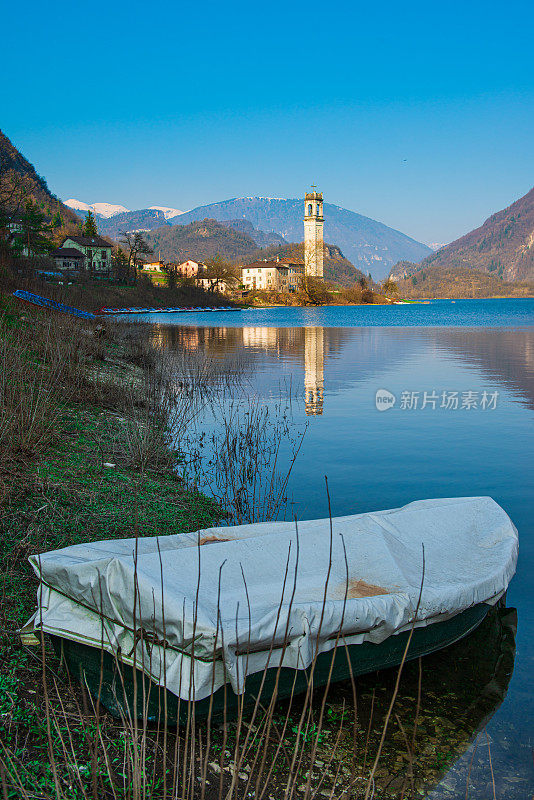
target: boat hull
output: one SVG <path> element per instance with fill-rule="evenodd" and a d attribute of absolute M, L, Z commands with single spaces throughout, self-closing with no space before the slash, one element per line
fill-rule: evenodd
<path fill-rule="evenodd" d="M 240 700 L 229 685 L 221 687 L 210 697 L 191 703 L 154 684 L 142 671 L 116 661 L 113 656 L 105 651 L 64 638 L 49 634 L 56 653 L 61 657 L 71 675 L 87 686 L 89 692 L 115 717 L 134 716 L 134 698 L 137 693 L 137 718 L 155 722 L 166 718 L 168 724 L 184 724 L 194 708 L 195 719 L 201 719 L 211 714 L 212 719 L 230 719 L 238 714 Z M 278 680 L 277 699 L 283 699 L 306 691 L 313 671 L 313 688 L 368 673 L 397 666 L 401 663 L 410 632 L 403 632 L 388 638 L 379 644 L 368 642 L 344 647 L 341 642 L 336 650 L 319 654 L 315 666 L 296 671 L 291 668 L 271 668 L 264 671 L 247 676 L 244 706 L 254 705 L 261 691 L 262 704 L 269 704 Z M 483 620 L 491 606 L 480 603 L 449 619 L 414 629 L 407 655 L 408 660 L 427 655 L 451 645 L 477 628 Z"/>

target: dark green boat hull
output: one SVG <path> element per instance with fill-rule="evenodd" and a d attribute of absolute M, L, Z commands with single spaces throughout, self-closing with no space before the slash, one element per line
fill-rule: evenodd
<path fill-rule="evenodd" d="M 193 705 L 195 718 L 200 719 L 211 713 L 212 719 L 231 718 L 237 715 L 239 699 L 229 686 L 222 687 L 209 698 L 190 703 L 157 686 L 138 669 L 134 678 L 134 668 L 117 662 L 110 654 L 99 649 L 56 636 L 50 636 L 55 650 L 62 659 L 70 673 L 86 686 L 91 694 L 115 717 L 133 716 L 134 685 L 137 685 L 137 716 L 154 722 L 165 718 L 168 724 L 183 723 L 191 716 Z M 340 681 L 375 671 L 397 666 L 401 663 L 408 639 L 409 631 L 391 636 L 380 644 L 368 642 L 347 647 L 339 645 L 337 650 L 320 654 L 313 670 L 313 687 L 318 688 L 330 681 Z M 471 632 L 482 622 L 491 606 L 479 604 L 445 621 L 414 629 L 407 656 L 409 660 L 424 656 L 451 645 Z M 276 687 L 278 668 L 269 668 L 261 688 L 264 672 L 250 675 L 247 679 L 244 705 L 254 705 L 261 690 L 261 703 L 268 704 Z M 300 670 L 285 667 L 279 670 L 277 695 L 279 699 L 305 692 L 312 676 L 312 667 Z"/>

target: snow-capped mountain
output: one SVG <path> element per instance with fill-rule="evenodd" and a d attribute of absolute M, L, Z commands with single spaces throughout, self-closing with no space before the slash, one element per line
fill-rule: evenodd
<path fill-rule="evenodd" d="M 92 211 L 102 217 L 107 218 L 114 216 L 121 213 L 126 213 L 130 210 L 121 205 L 117 205 L 106 203 L 94 203 L 92 206 Z"/>
<path fill-rule="evenodd" d="M 186 212 L 173 208 L 157 206 L 150 206 L 149 209 L 152 210 L 162 211 L 166 220 L 171 219 Z"/>
<path fill-rule="evenodd" d="M 72 198 L 64 201 L 64 205 L 65 205 L 76 211 L 82 211 L 86 212 L 90 210 L 91 206 L 81 201 Z"/>
<path fill-rule="evenodd" d="M 119 214 L 130 213 L 130 210 L 121 205 L 100 202 L 89 204 L 74 198 L 72 198 L 65 201 L 65 205 L 76 211 L 86 214 L 90 210 L 98 217 L 104 219 L 109 219 Z M 165 220 L 172 219 L 184 213 L 183 211 L 172 207 L 150 206 L 148 210 L 162 212 Z"/>
<path fill-rule="evenodd" d="M 303 237 L 303 203 L 301 198 L 288 199 L 257 197 L 231 199 L 198 207 L 186 212 L 173 208 L 160 206 L 128 211 L 121 206 L 99 203 L 90 205 L 72 199 L 65 202 L 83 218 L 91 208 L 96 217 L 99 234 L 117 239 L 125 231 L 150 231 L 171 226 L 186 226 L 191 223 L 209 219 L 230 224 L 235 228 L 237 223 L 249 223 L 252 229 L 244 232 L 262 247 L 271 245 L 273 237 L 291 242 L 301 242 Z M 432 253 L 431 248 L 377 221 L 335 205 L 325 203 L 325 240 L 340 247 L 344 255 L 360 270 L 366 274 L 370 271 L 374 279 L 382 279 L 397 261 L 418 262 Z"/>
<path fill-rule="evenodd" d="M 92 204 L 88 204 L 73 198 L 64 201 L 65 205 L 76 211 L 88 212 L 90 210 L 96 215 L 102 218 L 107 219 L 121 213 L 126 213 L 130 210 L 121 205 L 116 205 L 107 203 L 99 202 Z"/>

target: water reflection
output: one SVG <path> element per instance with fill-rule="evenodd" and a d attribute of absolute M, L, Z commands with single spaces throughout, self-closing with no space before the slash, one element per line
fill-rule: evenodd
<path fill-rule="evenodd" d="M 223 369 L 233 370 L 237 355 L 248 373 L 240 388 L 245 406 L 250 395 L 260 399 L 270 411 L 280 401 L 280 386 L 289 385 L 302 401 L 289 404 L 289 417 L 301 426 L 305 418 L 310 422 L 288 487 L 293 511 L 300 519 L 322 518 L 328 514 L 323 475 L 328 474 L 334 516 L 395 507 L 423 497 L 491 495 L 507 510 L 520 531 L 521 553 L 517 572 L 508 594 L 520 609 L 522 628 L 514 680 L 505 702 L 487 727 L 498 797 L 523 799 L 534 791 L 530 745 L 534 709 L 531 682 L 534 663 L 534 613 L 531 578 L 534 561 L 532 468 L 534 389 L 534 330 L 530 328 L 323 328 L 314 324 L 308 327 L 202 327 L 154 326 L 153 341 L 175 350 L 203 350 Z M 472 786 L 469 799 L 493 797 L 485 731 L 473 745 L 469 744 L 501 704 L 511 676 L 513 660 L 513 619 L 491 623 L 491 616 L 486 626 L 461 643 L 423 660 L 423 698 L 416 793 L 426 792 L 448 773 L 431 798 L 464 797 L 468 772 Z M 500 398 L 496 411 L 399 410 L 379 413 L 374 405 L 377 388 L 388 388 L 399 398 L 402 390 L 499 390 Z M 405 781 L 407 765 L 402 731 L 395 726 L 390 755 L 393 760 L 380 780 Z M 406 729 L 417 695 L 417 664 L 408 664 L 397 714 Z M 359 680 L 362 691 L 378 700 L 388 685 L 383 673 Z M 223 399 L 217 408 L 198 423 L 203 434 L 220 431 Z M 365 719 L 366 699 L 358 706 Z"/>
<path fill-rule="evenodd" d="M 516 609 L 500 606 L 491 609 L 484 621 L 474 633 L 451 646 L 421 660 L 421 670 L 417 661 L 406 663 L 385 745 L 385 755 L 377 775 L 377 797 L 411 797 L 424 795 L 431 790 L 433 798 L 465 797 L 467 776 L 470 760 L 464 755 L 471 752 L 472 743 L 497 711 L 506 697 L 514 667 L 517 614 Z M 358 700 L 358 723 L 362 731 L 367 731 L 371 722 L 369 753 L 372 759 L 380 736 L 397 674 L 396 669 L 360 677 L 357 682 Z M 490 777 L 485 746 L 480 764 L 471 764 L 469 798 L 489 798 L 492 794 L 484 794 Z M 497 779 L 500 799 L 525 796 L 512 793 L 519 788 L 519 783 L 506 785 L 510 773 L 503 764 Z M 339 684 L 332 687 L 328 700 L 336 706 L 350 705 L 352 689 L 349 684 Z M 494 730 L 492 736 L 497 760 L 498 733 Z M 456 761 L 458 765 L 452 774 L 450 768 Z M 521 791 L 525 791 L 525 782 L 521 781 Z M 438 784 L 440 789 L 432 792 Z"/>
<path fill-rule="evenodd" d="M 305 396 L 305 409 L 306 415 L 322 415 L 324 398 L 324 329 L 320 327 L 310 327 L 304 329 L 304 360 L 305 374 L 304 378 Z"/>
<path fill-rule="evenodd" d="M 322 415 L 325 409 L 325 393 L 338 391 L 352 383 L 383 375 L 393 368 L 409 361 L 424 350 L 430 358 L 449 356 L 477 369 L 514 393 L 530 408 L 534 408 L 534 329 L 440 328 L 326 328 L 314 326 L 296 328 L 236 327 L 181 327 L 155 324 L 151 330 L 154 343 L 176 349 L 194 350 L 201 349 L 217 360 L 229 360 L 239 353 L 244 365 L 261 372 L 282 366 L 294 379 L 293 390 L 301 382 L 306 416 Z M 300 364 L 303 371 L 300 377 L 296 368 Z M 256 387 L 261 387 L 261 374 Z"/>

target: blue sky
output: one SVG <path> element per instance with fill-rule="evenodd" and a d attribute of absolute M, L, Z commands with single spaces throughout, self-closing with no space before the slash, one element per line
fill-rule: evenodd
<path fill-rule="evenodd" d="M 534 184 L 534 62 L 532 58 L 533 3 L 519 2 L 380 3 L 338 2 L 201 3 L 47 2 L 28 1 L 22 6 L 12 3 L 3 10 L 1 127 L 60 197 L 119 203 L 131 208 L 164 205 L 185 209 L 235 196 L 299 197 L 312 182 L 318 184 L 329 201 L 373 217 L 426 242 L 447 242 L 478 225 L 489 215 L 526 193 Z"/>

